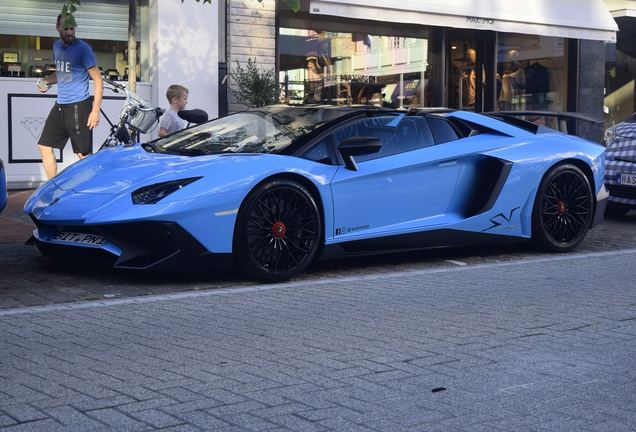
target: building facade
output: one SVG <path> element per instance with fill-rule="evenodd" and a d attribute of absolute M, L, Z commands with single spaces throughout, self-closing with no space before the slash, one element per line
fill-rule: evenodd
<path fill-rule="evenodd" d="M 570 0 L 558 2 L 535 0 L 531 9 L 520 9 L 516 3 L 500 1 L 477 4 L 468 0 L 449 2 L 408 0 L 403 2 L 350 0 L 302 0 L 300 12 L 293 12 L 279 1 L 276 13 L 276 51 L 274 60 L 282 89 L 282 99 L 288 103 L 322 102 L 343 104 L 373 103 L 396 108 L 423 107 L 446 107 L 480 112 L 532 110 L 537 111 L 578 111 L 602 118 L 605 43 L 616 41 L 616 24 L 601 0 Z M 602 125 L 573 124 L 570 131 L 594 140 L 601 139 Z M 246 2 L 232 0 L 232 4 L 241 5 Z M 270 59 L 259 58 L 263 63 L 271 63 Z"/>
<path fill-rule="evenodd" d="M 617 25 L 602 0 L 534 1 L 528 10 L 503 1 L 477 5 L 467 0 L 448 2 L 440 1 L 420 2 L 413 0 L 398 3 L 385 0 L 302 0 L 300 12 L 293 12 L 282 2 L 265 1 L 259 6 L 249 0 L 228 0 L 228 68 L 251 57 L 263 68 L 275 67 L 282 90 L 280 99 L 288 103 L 322 102 L 329 103 L 372 103 L 399 108 L 440 106 L 482 112 L 508 110 L 579 111 L 599 119 L 603 117 L 606 53 L 615 46 Z M 598 141 L 602 135 L 603 125 L 580 123 L 568 124 L 570 132 Z M 245 31 L 245 12 L 252 20 L 257 15 L 263 28 L 250 39 L 250 33 Z M 229 112 L 241 109 L 240 105 L 230 102 Z"/>
<path fill-rule="evenodd" d="M 622 44 L 616 23 L 630 16 L 629 8 L 609 4 L 620 0 L 534 0 L 525 8 L 504 0 L 488 2 L 432 0 L 425 2 L 418 0 L 301 0 L 301 9 L 295 13 L 282 0 L 213 0 L 212 5 L 188 0 L 140 0 L 138 15 L 138 93 L 155 105 L 166 107 L 165 89 L 176 82 L 190 88 L 189 107 L 205 109 L 212 118 L 244 109 L 233 97 L 230 71 L 251 59 L 262 70 L 275 70 L 281 87 L 281 101 L 294 104 L 311 102 L 341 104 L 368 103 L 403 109 L 414 107 L 447 107 L 478 112 L 527 110 L 542 111 L 576 111 L 613 121 L 634 107 L 634 88 L 622 63 L 631 64 L 631 45 Z M 0 74 L 0 102 L 0 125 L 9 133 L 0 140 L 0 156 L 6 163 L 10 186 L 29 187 L 45 180 L 36 145 L 39 126 L 52 104 L 52 95 L 39 95 L 34 85 L 39 74 L 45 74 L 50 47 L 57 37 L 54 22 L 63 2 L 40 0 L 0 0 L 0 19 L 11 24 L 0 28 L 0 52 L 7 53 Z M 123 53 L 126 47 L 128 0 L 83 0 L 77 15 L 79 36 L 92 45 L 105 75 L 125 80 L 128 66 Z M 569 131 L 595 141 L 601 140 L 603 124 L 569 123 Z M 103 107 L 108 118 L 115 119 L 122 105 L 121 96 L 105 92 Z M 109 133 L 105 118 L 93 135 L 95 149 Z M 67 153 L 59 155 L 62 167 L 75 161 L 75 156 Z M 631 103 L 624 97 L 631 90 Z"/>

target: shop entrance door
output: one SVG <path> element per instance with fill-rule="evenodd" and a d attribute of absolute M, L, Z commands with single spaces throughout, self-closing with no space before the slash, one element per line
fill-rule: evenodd
<path fill-rule="evenodd" d="M 483 65 L 478 54 L 477 32 L 470 30 L 449 30 L 446 56 L 447 60 L 447 101 L 449 108 L 479 112 L 483 112 Z"/>

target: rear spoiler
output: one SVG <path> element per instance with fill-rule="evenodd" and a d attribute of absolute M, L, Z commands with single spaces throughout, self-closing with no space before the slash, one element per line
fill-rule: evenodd
<path fill-rule="evenodd" d="M 567 133 L 567 121 L 572 120 L 578 120 L 593 124 L 599 124 L 605 122 L 604 118 L 595 117 L 584 113 L 572 112 L 539 111 L 538 111 L 499 111 L 495 112 L 484 112 L 482 114 L 503 119 L 504 121 L 507 116 L 510 120 L 510 117 L 516 118 L 517 117 L 553 117 L 557 119 L 559 130 L 560 132 Z"/>

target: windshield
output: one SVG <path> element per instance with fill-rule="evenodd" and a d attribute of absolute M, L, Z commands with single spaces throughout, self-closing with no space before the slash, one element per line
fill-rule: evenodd
<path fill-rule="evenodd" d="M 296 139 L 314 130 L 323 124 L 347 113 L 347 110 L 329 109 L 314 107 L 271 106 L 239 113 L 184 130 L 152 142 L 158 151 L 181 154 L 255 153 L 280 153 Z"/>

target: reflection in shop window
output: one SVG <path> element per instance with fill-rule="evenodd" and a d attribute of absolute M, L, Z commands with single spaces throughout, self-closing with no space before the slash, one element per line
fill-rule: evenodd
<path fill-rule="evenodd" d="M 370 104 L 399 108 L 430 106 L 430 98 L 427 90 L 429 45 L 427 39 L 401 36 L 385 36 L 354 32 L 336 32 L 280 28 L 280 79 L 285 101 L 292 104 L 313 103 L 322 103 L 340 105 Z"/>
<path fill-rule="evenodd" d="M 633 18 L 625 18 L 617 21 L 620 29 L 618 42 L 605 42 L 605 79 L 604 112 L 606 116 L 605 129 L 621 122 L 631 116 L 636 109 L 635 97 L 636 93 L 636 35 L 632 22 Z"/>
<path fill-rule="evenodd" d="M 499 34 L 497 74 L 497 97 L 498 109 L 502 111 L 518 111 L 522 110 L 541 111 L 567 111 L 567 45 L 564 38 L 533 35 Z M 541 119 L 535 116 L 529 120 L 557 128 L 555 120 L 550 118 Z"/>

